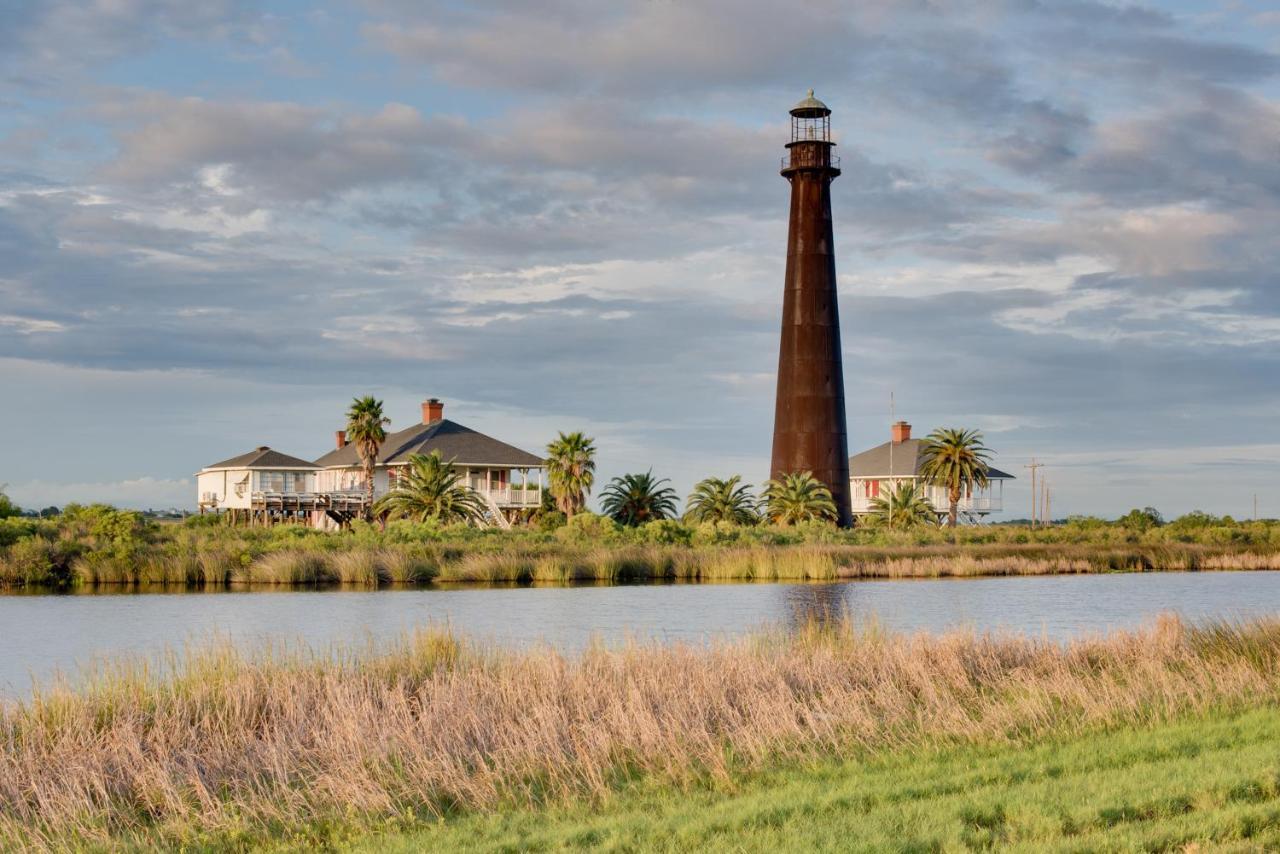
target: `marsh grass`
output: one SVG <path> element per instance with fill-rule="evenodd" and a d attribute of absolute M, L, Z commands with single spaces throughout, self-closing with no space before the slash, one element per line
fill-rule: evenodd
<path fill-rule="evenodd" d="M 781 763 L 864 756 L 902 749 L 936 749 L 965 743 L 1006 744 L 1274 703 L 1280 686 L 1280 619 L 1193 627 L 1166 617 L 1146 629 L 1058 645 L 1044 640 L 965 633 L 903 636 L 837 619 L 705 646 L 633 644 L 567 656 L 550 649 L 511 651 L 466 645 L 446 632 L 424 631 L 381 653 L 333 655 L 291 649 L 248 657 L 226 645 L 194 650 L 158 666 L 120 662 L 77 686 L 49 685 L 27 701 L 0 706 L 0 848 L 239 845 L 286 838 L 328 845 L 338 833 L 412 826 L 423 820 L 511 806 L 537 807 L 577 800 L 601 803 L 632 784 L 684 787 L 732 781 L 739 772 Z"/>
<path fill-rule="evenodd" d="M 126 540 L 106 540 L 73 528 L 42 522 L 2 534 L 19 537 L 0 547 L 0 587 L 143 585 L 202 587 L 339 584 L 373 586 L 432 582 L 511 583 L 773 580 L 952 577 L 1143 571 L 1280 569 L 1280 527 L 1263 524 L 1201 531 L 1203 542 L 1185 542 L 1149 532 L 1118 537 L 1114 530 L 967 529 L 956 543 L 936 542 L 931 534 L 912 537 L 893 532 L 707 527 L 687 530 L 688 542 L 673 534 L 681 527 L 669 521 L 654 530 L 610 528 L 597 519 L 589 537 L 576 527 L 549 534 L 532 531 L 487 531 L 392 524 L 384 532 L 368 525 L 351 532 L 324 533 L 293 525 L 267 529 L 234 529 L 204 524 L 156 526 Z"/>

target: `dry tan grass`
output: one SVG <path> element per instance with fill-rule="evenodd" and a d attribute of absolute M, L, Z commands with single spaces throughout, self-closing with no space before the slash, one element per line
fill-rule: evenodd
<path fill-rule="evenodd" d="M 201 839 L 252 840 L 265 833 L 288 834 L 322 822 L 358 824 L 576 797 L 605 798 L 626 780 L 642 776 L 679 785 L 781 760 L 973 741 L 997 741 L 1076 732 L 1099 725 L 1155 721 L 1186 712 L 1275 701 L 1279 686 L 1280 620 L 1195 629 L 1167 617 L 1148 630 L 1058 646 L 1045 641 L 964 634 L 898 636 L 842 623 L 701 646 L 636 645 L 567 657 L 550 650 L 510 652 L 466 647 L 445 633 L 420 633 L 388 653 L 340 660 L 297 652 L 247 658 L 229 648 L 208 649 L 174 659 L 163 674 L 137 663 L 121 665 L 76 689 L 55 686 L 28 702 L 0 707 L 0 849 L 115 845 L 125 841 L 172 846 Z"/>

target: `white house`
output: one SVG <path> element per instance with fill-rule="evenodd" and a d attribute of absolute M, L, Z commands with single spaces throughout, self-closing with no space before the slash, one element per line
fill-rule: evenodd
<path fill-rule="evenodd" d="M 305 520 L 317 527 L 328 528 L 343 525 L 363 512 L 367 499 L 363 467 L 355 446 L 346 440 L 345 431 L 338 430 L 334 449 L 311 462 L 264 447 L 204 468 L 196 475 L 200 511 L 229 511 L 246 520 L 266 524 L 286 520 Z M 434 397 L 422 404 L 420 422 L 388 435 L 379 452 L 374 471 L 374 500 L 394 488 L 412 455 L 437 453 L 453 466 L 487 506 L 489 522 L 506 528 L 519 511 L 541 506 L 546 460 L 442 417 L 444 404 Z"/>
<path fill-rule="evenodd" d="M 945 513 L 950 504 L 946 488 L 923 483 L 919 471 L 923 461 L 920 451 L 922 439 L 911 439 L 911 425 L 903 420 L 891 425 L 891 440 L 853 456 L 849 459 L 852 507 L 855 516 L 872 514 L 872 500 L 899 483 L 915 483 L 938 513 Z M 971 496 L 961 497 L 958 514 L 971 521 L 979 521 L 990 513 L 1002 511 L 1003 484 L 1014 476 L 989 466 L 987 487 L 975 490 Z"/>
<path fill-rule="evenodd" d="M 315 490 L 315 475 L 319 467 L 311 462 L 260 446 L 254 450 L 227 460 L 204 467 L 196 476 L 199 506 L 203 509 L 224 510 L 248 510 L 253 507 L 253 495 L 266 493 L 285 494 L 310 494 Z"/>

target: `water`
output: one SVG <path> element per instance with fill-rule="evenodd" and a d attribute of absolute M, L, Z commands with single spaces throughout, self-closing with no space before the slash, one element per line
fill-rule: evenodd
<path fill-rule="evenodd" d="M 462 635 L 516 646 L 544 642 L 574 651 L 594 638 L 613 643 L 630 638 L 696 642 L 744 633 L 767 625 L 794 624 L 815 613 L 846 610 L 856 617 L 874 617 L 890 629 L 938 631 L 957 627 L 1016 632 L 1058 639 L 1140 625 L 1169 610 L 1191 619 L 1244 617 L 1280 613 L 1280 572 L 1252 572 L 1128 574 L 969 579 L 859 581 L 825 584 L 740 584 L 309 591 L 0 596 L 0 696 L 20 697 L 29 693 L 32 678 L 45 681 L 56 672 L 71 674 L 94 659 L 133 654 L 152 655 L 217 635 L 250 649 L 271 640 L 302 641 L 319 648 L 383 641 L 416 627 L 446 625 Z"/>

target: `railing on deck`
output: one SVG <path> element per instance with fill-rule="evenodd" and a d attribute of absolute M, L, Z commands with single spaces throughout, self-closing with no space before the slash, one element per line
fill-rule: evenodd
<path fill-rule="evenodd" d="M 540 506 L 542 499 L 542 491 L 536 488 L 524 489 L 517 487 L 506 487 L 495 489 L 476 489 L 478 493 L 489 498 L 500 507 L 516 507 L 527 508 Z"/>
<path fill-rule="evenodd" d="M 977 494 L 969 498 L 961 498 L 957 510 L 962 513 L 969 512 L 986 513 L 1002 511 L 1002 501 L 1000 495 L 984 494 Z M 926 496 L 937 512 L 944 513 L 948 511 L 949 500 L 945 489 L 931 488 L 926 492 Z M 857 513 L 872 513 L 874 497 L 853 496 L 852 501 L 852 512 Z"/>

